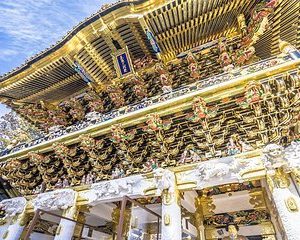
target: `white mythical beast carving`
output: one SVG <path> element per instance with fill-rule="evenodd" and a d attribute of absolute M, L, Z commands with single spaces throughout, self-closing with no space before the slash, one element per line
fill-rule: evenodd
<path fill-rule="evenodd" d="M 158 168 L 153 171 L 154 173 L 154 178 L 155 184 L 157 188 L 157 194 L 161 195 L 164 190 L 166 190 L 170 193 L 174 193 L 175 189 L 175 177 L 174 173 L 169 170 L 160 168 Z"/>
<path fill-rule="evenodd" d="M 6 199 L 0 202 L 0 208 L 5 211 L 5 218 L 10 217 L 14 217 L 14 216 L 23 212 L 25 208 L 27 202 L 25 198 L 21 197 L 15 197 L 17 198 L 7 199 Z"/>
<path fill-rule="evenodd" d="M 272 171 L 276 169 L 277 168 L 282 167 L 287 165 L 287 162 L 284 155 L 283 148 L 282 146 L 275 144 L 268 144 L 268 145 L 264 147 L 263 151 L 264 155 L 263 160 L 265 168 L 269 171 L 271 170 Z"/>
<path fill-rule="evenodd" d="M 96 194 L 98 199 L 103 198 L 121 196 L 119 197 L 129 194 L 133 193 L 133 189 L 135 184 L 138 184 L 138 181 L 134 179 L 116 179 L 118 180 L 113 180 L 105 182 L 93 184 L 91 188 L 95 191 L 95 195 Z"/>
<path fill-rule="evenodd" d="M 33 203 L 34 209 L 53 210 L 61 209 L 63 210 L 68 208 L 74 205 L 76 199 L 75 198 L 75 191 L 74 191 L 70 189 L 59 189 L 61 190 L 57 190 L 50 192 L 39 194 L 33 201 Z"/>
<path fill-rule="evenodd" d="M 286 148 L 284 152 L 286 160 L 288 161 L 289 167 L 294 168 L 300 168 L 300 142 L 292 142 L 291 145 Z"/>
<path fill-rule="evenodd" d="M 199 164 L 196 170 L 196 174 L 199 176 L 200 180 L 202 180 L 206 181 L 210 179 L 211 178 L 217 177 L 221 178 L 231 173 L 232 170 L 236 170 L 236 164 L 234 161 L 232 165 L 225 163 L 214 163 L 209 162 L 205 163 Z"/>

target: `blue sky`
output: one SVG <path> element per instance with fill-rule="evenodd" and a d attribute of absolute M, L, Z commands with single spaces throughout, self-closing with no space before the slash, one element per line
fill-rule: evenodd
<path fill-rule="evenodd" d="M 26 59 L 51 45 L 61 38 L 69 30 L 79 22 L 93 13 L 99 10 L 102 4 L 114 2 L 117 0 L 0 0 L 0 76 L 23 63 Z M 7 110 L 0 105 L 0 117 Z"/>

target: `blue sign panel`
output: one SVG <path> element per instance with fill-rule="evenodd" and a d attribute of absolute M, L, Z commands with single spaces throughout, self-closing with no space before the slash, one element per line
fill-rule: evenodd
<path fill-rule="evenodd" d="M 146 34 L 149 41 L 155 53 L 160 53 L 161 51 L 157 43 L 153 34 L 153 33 L 148 30 L 146 30 Z"/>
<path fill-rule="evenodd" d="M 129 61 L 128 57 L 126 53 L 123 53 L 117 56 L 117 60 L 118 66 L 120 70 L 120 72 L 122 76 L 128 74 L 132 72 Z"/>

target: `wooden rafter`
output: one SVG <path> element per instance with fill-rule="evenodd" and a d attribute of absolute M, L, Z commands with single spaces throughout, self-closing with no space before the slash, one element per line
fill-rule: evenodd
<path fill-rule="evenodd" d="M 29 96 L 20 100 L 20 102 L 30 102 L 38 99 L 42 96 L 48 94 L 52 92 L 55 93 L 56 90 L 72 82 L 80 80 L 81 78 L 78 74 L 74 74 L 76 75 L 73 75 L 64 79 L 57 83 L 53 85 L 52 86 L 45 89 L 44 90 Z"/>

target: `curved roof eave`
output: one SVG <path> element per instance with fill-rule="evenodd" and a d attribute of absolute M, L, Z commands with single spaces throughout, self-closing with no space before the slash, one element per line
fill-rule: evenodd
<path fill-rule="evenodd" d="M 87 18 L 76 26 L 64 36 L 63 35 L 62 39 L 57 41 L 57 43 L 31 57 L 27 60 L 26 59 L 25 63 L 18 67 L 2 75 L 2 77 L 0 74 L 0 82 L 2 82 L 18 74 L 27 69 L 33 64 L 59 49 L 63 46 L 73 37 L 80 31 L 87 26 L 99 19 L 122 7 L 130 6 L 132 4 L 136 5 L 141 4 L 147 1 L 148 0 L 137 0 L 135 1 L 118 2 L 111 6 L 103 10 L 100 10 L 96 13 Z"/>

